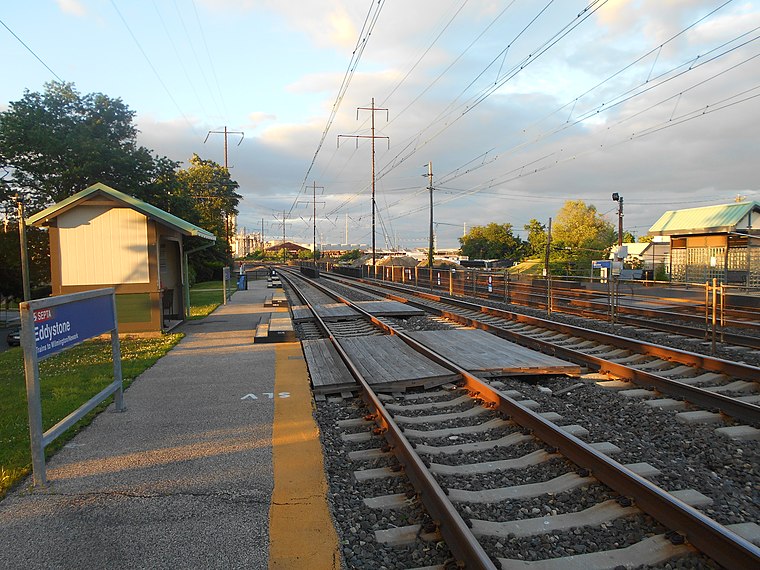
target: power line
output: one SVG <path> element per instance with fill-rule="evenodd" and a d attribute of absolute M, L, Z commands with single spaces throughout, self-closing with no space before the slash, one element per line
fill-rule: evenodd
<path fill-rule="evenodd" d="M 132 31 L 119 9 L 114 0 L 110 0 L 111 4 L 117 13 L 122 22 L 146 61 L 161 85 L 180 114 L 193 131 L 195 131 L 195 127 L 189 120 L 180 107 L 171 92 L 168 88 L 140 43 Z"/>
<path fill-rule="evenodd" d="M 174 7 L 183 30 L 192 54 L 195 60 L 197 69 L 200 73 L 209 94 L 219 116 L 223 118 L 222 110 L 210 85 L 202 64 L 198 56 L 194 43 L 185 23 L 182 13 L 177 4 L 176 0 L 172 0 Z"/>
<path fill-rule="evenodd" d="M 12 30 L 8 26 L 5 22 L 0 19 L 0 24 L 2 24 L 15 39 L 25 48 L 59 81 L 62 83 L 65 83 L 44 61 Z"/>
<path fill-rule="evenodd" d="M 216 67 L 213 62 L 200 18 L 198 12 L 195 0 L 190 0 L 193 8 L 194 13 L 202 41 L 204 46 L 211 70 L 224 112 L 224 117 L 228 117 L 228 112 L 225 100 L 216 71 Z"/>
<path fill-rule="evenodd" d="M 166 36 L 170 43 L 177 59 L 188 83 L 204 115 L 208 116 L 209 114 L 206 109 L 192 80 L 185 64 L 173 39 L 169 29 L 157 5 L 155 0 L 153 0 L 153 6 L 160 20 Z"/>

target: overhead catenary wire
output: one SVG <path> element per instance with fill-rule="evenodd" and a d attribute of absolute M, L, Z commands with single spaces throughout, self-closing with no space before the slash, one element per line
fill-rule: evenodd
<path fill-rule="evenodd" d="M 692 62 L 687 71 L 691 71 L 697 67 L 705 64 L 716 58 L 702 58 L 700 61 L 700 55 L 693 59 L 695 61 L 699 60 L 700 62 L 697 66 Z M 500 183 L 506 182 L 503 179 L 497 182 L 491 181 L 490 183 L 480 186 L 483 188 L 490 188 Z M 730 45 L 730 44 L 747 35 L 747 32 L 735 38 L 729 42 L 727 42 L 722 46 Z M 618 104 L 622 103 L 622 100 L 614 105 L 608 104 L 603 104 L 598 107 L 603 107 L 605 111 L 609 109 Z M 519 167 L 520 173 L 519 178 L 525 173 L 526 166 L 530 166 L 530 164 L 524 164 Z M 443 176 L 443 182 L 449 181 L 458 176 Z M 544 170 L 544 168 L 533 171 L 527 171 L 532 174 Z M 737 48 L 734 47 L 720 55 L 724 55 Z M 593 116 L 599 112 L 597 109 L 597 113 L 593 113 L 589 112 L 586 116 Z M 648 85 L 646 91 L 650 90 L 655 87 L 652 85 Z M 470 194 L 475 193 L 479 190 L 476 190 L 467 192 L 467 195 L 472 195 Z M 646 84 L 651 82 L 651 76 L 643 83 Z M 714 78 L 723 73 L 724 72 L 720 72 L 712 77 Z M 741 63 L 745 63 L 750 60 L 754 58 L 754 57 L 747 60 Z M 544 159 L 548 157 L 541 157 L 538 161 L 539 161 Z M 581 119 L 576 120 L 576 123 L 584 119 L 580 118 Z M 643 132 L 638 134 L 639 137 L 643 135 Z M 641 90 L 637 95 L 644 93 Z M 562 128 L 556 130 L 561 130 L 565 127 L 560 127 Z M 420 209 L 414 211 L 421 211 L 422 207 Z M 721 6 L 724 6 L 728 3 L 725 3 Z M 648 53 L 651 53 L 656 50 L 653 50 Z M 661 77 L 666 74 L 661 74 L 660 77 Z M 680 34 L 675 34 L 677 35 L 673 37 L 676 37 Z M 655 107 L 658 105 L 654 105 L 651 107 Z M 750 42 L 745 42 L 743 45 Z M 524 144 L 518 146 L 524 146 L 525 142 Z M 666 80 L 672 79 L 671 77 Z M 631 92 L 636 90 L 632 89 Z M 471 170 L 467 170 L 468 173 Z M 703 17 L 700 21 L 704 19 Z M 536 160 L 532 162 L 537 162 Z M 513 177 L 509 179 L 514 179 Z M 688 27 L 692 27 L 693 25 Z M 459 167 L 460 169 L 463 167 Z M 714 13 L 715 11 L 711 12 Z"/>
<path fill-rule="evenodd" d="M 384 5 L 386 0 L 372 0 L 371 4 L 358 38 L 350 60 L 331 111 L 319 142 L 302 182 L 297 196 L 290 209 L 291 213 L 298 198 L 305 189 L 307 181 L 332 125 L 364 51 Z"/>

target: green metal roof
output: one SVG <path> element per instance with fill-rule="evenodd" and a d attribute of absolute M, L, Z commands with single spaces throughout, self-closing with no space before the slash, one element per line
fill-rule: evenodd
<path fill-rule="evenodd" d="M 129 206 L 133 209 L 185 235 L 199 237 L 213 241 L 217 240 L 216 236 L 210 232 L 152 205 L 100 183 L 97 183 L 27 218 L 27 225 L 40 225 L 62 213 L 76 203 L 97 193 L 104 194 Z"/>
<path fill-rule="evenodd" d="M 649 230 L 649 234 L 658 235 L 678 235 L 731 232 L 737 230 L 737 226 L 742 222 L 749 213 L 754 211 L 760 214 L 760 203 L 755 201 L 668 211 L 661 216 Z M 752 220 L 754 226 L 760 227 L 760 215 Z"/>

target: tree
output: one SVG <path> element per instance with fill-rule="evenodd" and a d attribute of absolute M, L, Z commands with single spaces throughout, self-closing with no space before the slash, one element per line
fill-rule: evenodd
<path fill-rule="evenodd" d="M 137 129 L 133 123 L 134 113 L 119 99 L 113 99 L 98 93 L 83 95 L 76 91 L 73 83 L 52 82 L 46 84 L 44 92 L 35 94 L 27 90 L 21 100 L 10 103 L 8 110 L 0 114 L 0 166 L 12 173 L 13 185 L 0 186 L 0 200 L 7 200 L 11 193 L 21 190 L 25 196 L 27 210 L 31 212 L 64 199 L 94 183 L 101 182 L 139 197 L 145 187 L 155 182 L 156 163 L 151 151 L 136 144 Z"/>
<path fill-rule="evenodd" d="M 359 249 L 355 249 L 342 254 L 337 260 L 347 262 L 354 261 L 360 258 L 363 255 Z"/>
<path fill-rule="evenodd" d="M 591 205 L 587 206 L 582 200 L 571 201 L 565 203 L 556 217 L 552 229 L 552 250 L 551 259 L 566 264 L 570 272 L 586 274 L 592 260 L 603 256 L 605 252 L 613 243 L 615 234 L 613 226 L 598 214 L 595 206 Z"/>
<path fill-rule="evenodd" d="M 215 234 L 217 238 L 227 241 L 234 232 L 232 221 L 238 212 L 237 206 L 242 196 L 234 191 L 240 186 L 236 181 L 232 180 L 227 169 L 213 161 L 200 158 L 196 153 L 189 160 L 189 167 L 176 173 L 183 198 L 193 202 L 196 216 L 196 220 L 190 220 Z"/>
<path fill-rule="evenodd" d="M 231 262 L 230 236 L 234 235 L 234 216 L 238 213 L 237 206 L 242 197 L 234 191 L 240 186 L 231 178 L 228 170 L 211 160 L 205 160 L 194 154 L 189 161 L 189 167 L 176 173 L 178 195 L 175 200 L 178 205 L 193 204 L 193 208 L 185 214 L 187 220 L 213 233 L 217 238 L 215 246 L 199 253 L 191 259 L 200 281 L 220 276 L 207 274 L 206 267 L 219 268 Z"/>
<path fill-rule="evenodd" d="M 461 246 L 460 250 L 463 255 L 479 259 L 518 259 L 522 257 L 525 249 L 525 244 L 517 237 L 512 234 L 512 224 L 499 224 L 492 222 L 485 226 L 475 226 L 463 237 L 459 238 Z"/>
<path fill-rule="evenodd" d="M 527 254 L 532 257 L 539 257 L 544 255 L 546 246 L 547 238 L 546 226 L 535 219 L 531 219 L 528 224 L 524 225 L 524 229 L 528 231 L 527 242 Z"/>
<path fill-rule="evenodd" d="M 19 233 L 18 228 L 18 220 L 8 224 L 5 231 L 0 234 L 0 296 L 23 299 L 23 292 Z M 49 248 L 47 231 L 34 227 L 27 227 L 27 248 L 29 263 L 30 283 L 32 291 L 32 298 L 44 297 L 50 293 L 50 288 L 45 286 L 50 282 Z"/>

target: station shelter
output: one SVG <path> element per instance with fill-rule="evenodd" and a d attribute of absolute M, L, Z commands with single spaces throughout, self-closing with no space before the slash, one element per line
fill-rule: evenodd
<path fill-rule="evenodd" d="M 716 278 L 721 283 L 756 288 L 760 288 L 760 202 L 750 201 L 720 205 L 669 211 L 664 213 L 648 231 L 651 236 L 670 236 L 670 268 L 671 282 L 702 283 Z"/>
<path fill-rule="evenodd" d="M 217 239 L 213 234 L 165 211 L 101 183 L 97 183 L 30 217 L 26 224 L 47 227 L 49 231 L 52 294 L 59 295 L 107 287 L 115 287 L 119 332 L 159 332 L 170 328 L 183 320 L 185 315 L 186 257 L 183 253 L 183 237 L 196 236 L 212 243 Z"/>

